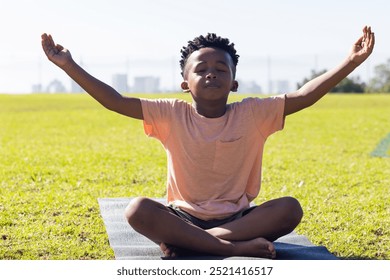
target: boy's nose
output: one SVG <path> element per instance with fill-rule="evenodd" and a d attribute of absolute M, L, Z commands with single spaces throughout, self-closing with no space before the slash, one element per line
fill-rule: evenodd
<path fill-rule="evenodd" d="M 216 77 L 216 73 L 215 75 L 214 71 L 210 71 L 206 76 L 207 79 L 215 79 Z"/>

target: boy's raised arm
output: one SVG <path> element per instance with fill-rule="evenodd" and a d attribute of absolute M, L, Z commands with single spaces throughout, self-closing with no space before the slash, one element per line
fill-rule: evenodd
<path fill-rule="evenodd" d="M 371 31 L 371 27 L 364 26 L 363 34 L 356 42 L 353 46 L 351 51 L 347 58 L 337 67 L 315 78 L 307 83 L 295 92 L 289 93 L 286 95 L 284 115 L 286 116 L 296 112 L 312 105 L 316 102 L 352 72 L 357 67 L 368 58 L 371 53 L 372 53 L 375 41 L 374 33 Z"/>
<path fill-rule="evenodd" d="M 45 33 L 41 36 L 42 40 L 42 47 L 48 59 L 63 70 L 89 94 L 106 108 L 127 116 L 138 119 L 143 119 L 143 115 L 142 111 L 141 102 L 138 98 L 125 97 L 118 93 L 115 89 L 95 78 L 89 74 L 74 61 L 69 51 L 60 45 L 54 43 L 52 36 Z"/>

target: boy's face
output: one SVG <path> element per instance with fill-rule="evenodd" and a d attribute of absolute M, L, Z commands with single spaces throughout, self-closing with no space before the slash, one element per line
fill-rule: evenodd
<path fill-rule="evenodd" d="M 237 91 L 238 84 L 234 79 L 235 66 L 231 57 L 226 51 L 216 48 L 207 47 L 197 50 L 190 55 L 184 69 L 184 80 L 181 86 L 185 92 L 190 92 L 195 101 L 206 100 L 227 100 L 230 91 Z"/>

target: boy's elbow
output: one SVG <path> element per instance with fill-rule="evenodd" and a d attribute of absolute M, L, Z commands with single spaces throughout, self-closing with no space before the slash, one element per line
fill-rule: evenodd
<path fill-rule="evenodd" d="M 93 96 L 94 96 L 97 101 L 105 108 L 111 111 L 118 112 L 116 111 L 120 110 L 120 101 L 118 97 L 111 97 L 109 98 L 105 97 L 101 97 L 95 96 L 91 94 Z"/>
<path fill-rule="evenodd" d="M 120 96 L 113 99 L 112 102 L 108 102 L 102 105 L 109 110 L 117 113 L 123 115 L 133 118 L 138 119 L 143 119 L 143 115 L 141 103 L 139 99 L 135 98 L 128 98 Z"/>
<path fill-rule="evenodd" d="M 109 110 L 114 112 L 122 114 L 123 109 L 121 105 L 115 102 L 110 102 L 108 103 L 101 103 L 103 106 L 104 107 Z"/>
<path fill-rule="evenodd" d="M 310 99 L 305 96 L 305 94 L 298 91 L 290 94 L 286 94 L 284 115 L 286 116 L 294 113 L 313 105 L 313 104 Z"/>
<path fill-rule="evenodd" d="M 104 104 L 102 104 L 104 108 L 109 110 L 113 112 L 118 112 L 118 109 L 112 106 Z"/>

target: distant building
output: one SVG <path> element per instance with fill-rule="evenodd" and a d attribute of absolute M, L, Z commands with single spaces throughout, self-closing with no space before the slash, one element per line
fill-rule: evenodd
<path fill-rule="evenodd" d="M 64 93 L 66 92 L 66 88 L 65 87 L 62 83 L 62 82 L 56 79 L 52 81 L 51 81 L 47 87 L 46 88 L 46 92 L 51 93 Z"/>
<path fill-rule="evenodd" d="M 43 91 L 43 89 L 42 84 L 35 84 L 33 85 L 32 86 L 32 93 L 42 93 Z"/>
<path fill-rule="evenodd" d="M 262 88 L 254 81 L 238 81 L 239 86 L 238 87 L 238 93 L 251 94 L 258 94 L 262 93 Z"/>
<path fill-rule="evenodd" d="M 279 94 L 288 93 L 290 90 L 289 80 L 278 80 L 276 81 L 270 81 L 268 82 L 269 92 L 267 93 L 272 94 Z"/>
<path fill-rule="evenodd" d="M 128 88 L 127 79 L 127 74 L 116 74 L 112 76 L 112 84 L 113 88 L 117 90 L 118 92 L 123 93 L 129 92 Z"/>
<path fill-rule="evenodd" d="M 132 89 L 133 92 L 142 93 L 155 93 L 160 91 L 160 78 L 158 77 L 148 76 L 145 76 L 141 77 L 135 77 L 134 80 L 134 85 Z"/>

